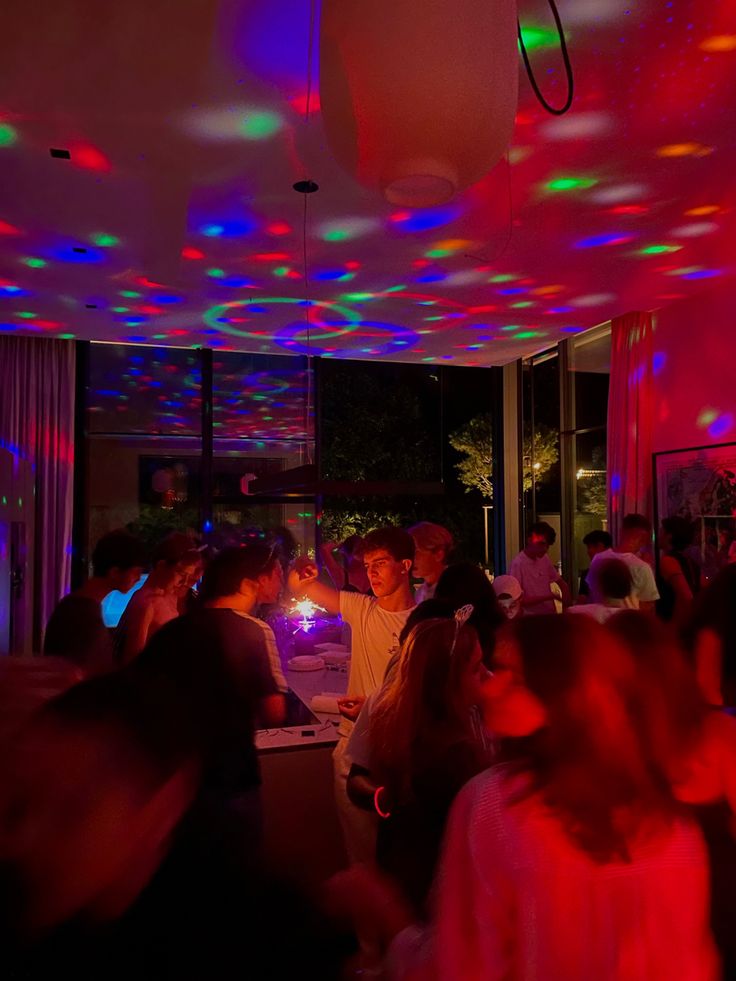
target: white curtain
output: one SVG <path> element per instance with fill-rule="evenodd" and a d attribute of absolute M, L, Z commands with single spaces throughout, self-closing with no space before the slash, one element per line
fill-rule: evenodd
<path fill-rule="evenodd" d="M 34 585 L 34 648 L 40 649 L 42 633 L 55 604 L 70 588 L 73 505 L 75 350 L 74 342 L 38 338 L 0 336 L 0 443 L 32 463 L 35 472 Z"/>

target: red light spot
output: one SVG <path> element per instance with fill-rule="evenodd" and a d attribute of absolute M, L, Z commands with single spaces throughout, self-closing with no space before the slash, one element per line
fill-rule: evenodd
<path fill-rule="evenodd" d="M 0 220 L 0 235 L 20 235 L 20 230 L 16 227 L 4 221 Z"/>
<path fill-rule="evenodd" d="M 291 231 L 291 227 L 286 223 L 281 221 L 277 221 L 269 224 L 266 229 L 269 234 L 277 236 L 289 234 Z"/>
<path fill-rule="evenodd" d="M 266 262 L 279 261 L 286 261 L 290 259 L 290 254 L 282 252 L 272 252 L 270 253 L 262 253 L 249 255 L 249 258 L 254 261 Z"/>
<path fill-rule="evenodd" d="M 294 270 L 290 270 L 286 275 L 286 278 L 293 279 L 301 279 L 301 274 Z"/>
<path fill-rule="evenodd" d="M 430 264 L 429 260 L 425 259 L 417 259 L 412 262 L 413 268 L 420 269 L 424 268 Z"/>
<path fill-rule="evenodd" d="M 629 204 L 627 205 L 621 205 L 608 209 L 608 213 L 614 215 L 640 215 L 648 212 L 648 207 L 641 205 Z"/>
<path fill-rule="evenodd" d="M 522 112 L 517 112 L 515 122 L 519 125 L 527 125 L 531 124 L 534 120 L 534 116 L 530 113 Z"/>
<path fill-rule="evenodd" d="M 187 246 L 182 249 L 181 255 L 183 259 L 184 258 L 192 260 L 203 259 L 205 254 L 200 250 L 193 247 Z"/>
<path fill-rule="evenodd" d="M 390 217 L 390 221 L 397 223 L 402 222 L 408 220 L 411 214 L 408 210 L 394 213 Z"/>
<path fill-rule="evenodd" d="M 137 308 L 137 312 L 148 315 L 153 314 L 158 314 L 163 312 L 162 308 L 154 305 L 142 305 Z"/>
<path fill-rule="evenodd" d="M 188 335 L 189 331 L 179 328 L 177 329 L 173 329 L 167 332 L 171 336 L 179 336 L 179 337 Z"/>
<path fill-rule="evenodd" d="M 71 154 L 71 159 L 74 164 L 82 168 L 99 172 L 108 172 L 112 170 L 112 165 L 106 156 L 96 147 L 90 144 L 83 144 L 72 147 Z"/>
<path fill-rule="evenodd" d="M 291 105 L 300 115 L 306 115 L 307 111 L 307 93 L 291 98 Z M 318 92 L 311 91 L 309 101 L 309 112 L 311 113 L 320 111 L 321 106 Z"/>
<path fill-rule="evenodd" d="M 356 270 L 360 268 L 361 264 L 357 261 L 349 261 L 344 264 L 345 270 Z"/>
<path fill-rule="evenodd" d="M 158 289 L 164 288 L 162 284 L 152 281 L 145 277 L 138 277 L 136 280 L 136 284 L 149 288 L 153 288 Z"/>
<path fill-rule="evenodd" d="M 46 330 L 52 330 L 60 328 L 62 324 L 58 322 L 46 320 L 35 320 L 32 325 L 32 326 Z"/>
<path fill-rule="evenodd" d="M 494 312 L 498 309 L 497 305 L 482 305 L 478 306 L 473 306 L 468 308 L 468 313 L 472 314 Z"/>

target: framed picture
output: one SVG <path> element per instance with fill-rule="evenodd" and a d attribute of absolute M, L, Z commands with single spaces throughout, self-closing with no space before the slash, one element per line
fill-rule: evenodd
<path fill-rule="evenodd" d="M 719 563 L 719 554 L 736 535 L 736 443 L 724 443 L 653 454 L 653 465 L 655 528 L 659 528 L 662 519 L 674 516 L 684 517 L 694 524 L 696 546 L 700 549 L 704 572 L 714 572 Z"/>

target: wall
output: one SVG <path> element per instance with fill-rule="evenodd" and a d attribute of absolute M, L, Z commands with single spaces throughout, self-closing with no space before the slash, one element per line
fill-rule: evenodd
<path fill-rule="evenodd" d="M 736 441 L 736 286 L 729 283 L 689 299 L 675 302 L 656 312 L 655 350 L 655 415 L 653 437 L 653 452 L 710 444 Z"/>

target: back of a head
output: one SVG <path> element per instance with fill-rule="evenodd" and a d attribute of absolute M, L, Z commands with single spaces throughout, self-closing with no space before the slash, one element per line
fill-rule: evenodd
<path fill-rule="evenodd" d="M 694 529 L 692 523 L 683 517 L 678 516 L 674 516 L 663 519 L 662 523 L 662 527 L 670 538 L 671 547 L 676 552 L 682 552 L 692 544 L 694 536 Z"/>
<path fill-rule="evenodd" d="M 629 855 L 629 846 L 646 817 L 667 820 L 675 807 L 656 747 L 649 744 L 654 725 L 632 723 L 632 707 L 645 712 L 650 709 L 639 704 L 635 662 L 625 645 L 590 617 L 552 616 L 524 617 L 509 628 L 519 646 L 525 683 L 546 709 L 546 724 L 530 737 L 509 743 L 508 755 L 531 775 L 531 786 L 541 791 L 574 841 L 597 861 L 606 862 Z"/>
<path fill-rule="evenodd" d="M 200 598 L 205 602 L 234 595 L 238 592 L 241 584 L 246 579 L 256 581 L 259 576 L 270 574 L 278 560 L 274 550 L 265 544 L 259 542 L 241 546 L 235 546 L 224 549 L 210 562 L 204 573 L 200 589 Z"/>
<path fill-rule="evenodd" d="M 356 534 L 347 537 L 341 544 L 341 549 L 344 555 L 349 558 L 362 556 L 364 549 L 364 540 L 362 536 Z"/>
<path fill-rule="evenodd" d="M 444 600 L 440 599 L 435 596 L 420 603 L 412 609 L 399 635 L 399 644 L 403 645 L 410 633 L 418 624 L 431 619 L 453 619 L 456 607 Z"/>
<path fill-rule="evenodd" d="M 583 540 L 583 544 L 587 546 L 599 546 L 605 550 L 611 549 L 613 544 L 612 536 L 608 532 L 601 529 L 595 529 L 584 536 Z"/>
<path fill-rule="evenodd" d="M 196 562 L 200 560 L 201 556 L 197 543 L 191 536 L 181 532 L 172 532 L 163 539 L 155 548 L 152 555 L 152 563 L 164 562 L 168 565 L 176 565 L 181 562 Z"/>
<path fill-rule="evenodd" d="M 414 540 L 417 547 L 429 550 L 443 549 L 446 559 L 455 547 L 453 537 L 447 528 L 433 522 L 421 521 L 409 528 L 408 532 Z"/>
<path fill-rule="evenodd" d="M 435 598 L 447 602 L 455 610 L 469 604 L 474 607 L 470 622 L 478 632 L 485 655 L 491 656 L 495 631 L 505 623 L 505 619 L 492 584 L 483 570 L 472 562 L 458 562 L 445 569 L 437 583 Z"/>
<path fill-rule="evenodd" d="M 149 562 L 146 550 L 142 543 L 134 536 L 123 530 L 117 530 L 108 533 L 100 538 L 96 544 L 92 554 L 92 568 L 94 577 L 106 577 L 112 569 L 126 570 L 131 569 L 139 566 L 145 568 Z"/>
<path fill-rule="evenodd" d="M 597 565 L 598 588 L 604 600 L 625 600 L 631 593 L 633 584 L 629 566 L 623 560 L 615 558 L 609 558 Z"/>
<path fill-rule="evenodd" d="M 550 547 L 555 543 L 557 535 L 555 529 L 547 522 L 543 521 L 539 521 L 533 523 L 529 528 L 527 534 L 527 540 L 533 536 L 544 538 Z"/>
<path fill-rule="evenodd" d="M 628 513 L 622 520 L 622 531 L 626 533 L 638 531 L 644 534 L 651 535 L 652 531 L 652 525 L 650 520 L 644 515 L 637 513 Z"/>
<path fill-rule="evenodd" d="M 411 535 L 403 529 L 395 526 L 385 526 L 371 531 L 365 536 L 363 544 L 363 554 L 367 555 L 382 550 L 387 551 L 395 561 L 408 560 L 413 561 L 415 553 L 415 544 Z"/>

